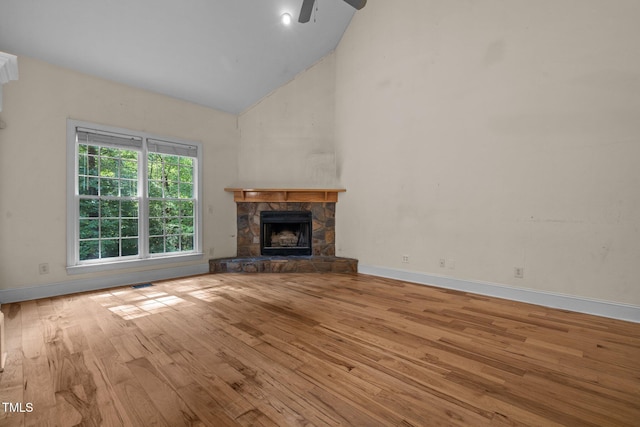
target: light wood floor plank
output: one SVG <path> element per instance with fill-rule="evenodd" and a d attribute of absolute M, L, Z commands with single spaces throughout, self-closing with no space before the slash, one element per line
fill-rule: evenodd
<path fill-rule="evenodd" d="M 0 373 L 0 397 L 4 401 L 33 405 L 33 413 L 0 412 L 0 425 L 5 426 L 181 426 L 637 426 L 640 419 L 640 325 L 588 315 L 363 275 L 312 274 L 218 274 L 163 281 L 142 289 L 127 287 L 4 305 L 8 357 L 4 373 Z"/>

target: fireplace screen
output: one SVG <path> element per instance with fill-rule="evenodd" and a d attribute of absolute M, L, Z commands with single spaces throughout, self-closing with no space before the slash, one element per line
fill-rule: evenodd
<path fill-rule="evenodd" d="M 305 211 L 262 211 L 260 215 L 261 229 L 260 227 L 261 255 L 311 255 L 311 232 L 312 216 L 311 212 Z"/>

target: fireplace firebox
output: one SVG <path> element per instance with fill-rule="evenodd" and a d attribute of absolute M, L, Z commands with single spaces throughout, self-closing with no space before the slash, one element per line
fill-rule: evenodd
<path fill-rule="evenodd" d="M 312 240 L 312 213 L 309 211 L 262 211 L 260 214 L 260 247 L 261 255 L 283 256 L 298 255 L 312 255 L 312 250 L 311 244 Z"/>

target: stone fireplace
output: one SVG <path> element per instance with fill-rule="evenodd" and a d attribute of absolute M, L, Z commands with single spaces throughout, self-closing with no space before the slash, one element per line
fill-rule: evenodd
<path fill-rule="evenodd" d="M 335 218 L 337 194 L 345 189 L 251 189 L 229 188 L 224 190 L 234 192 L 237 212 L 237 257 L 210 260 L 210 272 L 334 272 L 357 273 L 357 259 L 335 257 Z"/>
<path fill-rule="evenodd" d="M 257 203 L 249 202 L 237 202 L 237 248 L 238 256 L 287 255 L 335 256 L 335 203 L 309 202 L 305 203 L 297 202 L 290 203 L 284 202 L 271 203 L 261 202 Z M 270 216 L 273 212 L 288 213 L 286 212 L 307 213 L 310 217 L 310 250 L 305 253 L 264 253 L 261 248 L 262 239 L 271 237 L 261 235 L 261 216 Z"/>

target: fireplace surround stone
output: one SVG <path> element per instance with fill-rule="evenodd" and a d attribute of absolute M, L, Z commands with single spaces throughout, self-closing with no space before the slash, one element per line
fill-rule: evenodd
<path fill-rule="evenodd" d="M 303 203 L 297 202 L 291 203 L 283 202 L 269 203 L 237 202 L 237 256 L 252 257 L 260 256 L 260 212 L 265 211 L 310 211 L 312 215 L 312 255 L 319 256 L 335 256 L 335 202 L 309 202 Z"/>
<path fill-rule="evenodd" d="M 228 188 L 224 190 L 234 192 L 234 197 L 237 207 L 237 257 L 211 259 L 210 264 L 210 273 L 237 272 L 253 273 L 260 272 L 286 273 L 321 272 L 357 273 L 357 259 L 335 257 L 335 218 L 337 194 L 345 189 L 250 189 Z M 310 256 L 261 256 L 260 215 L 262 211 L 302 211 L 311 212 L 312 220 L 312 247 Z"/>

